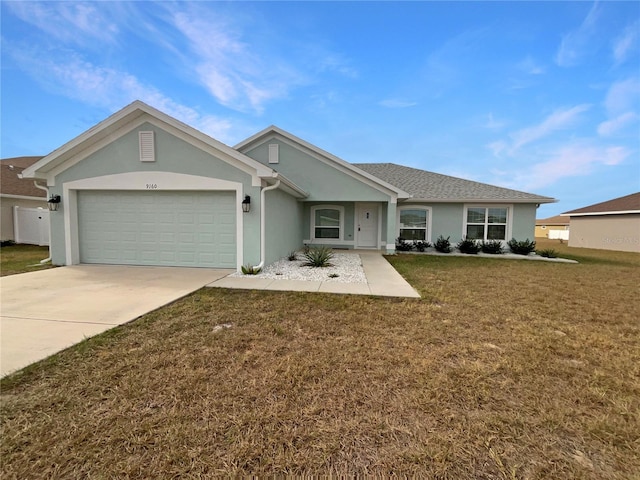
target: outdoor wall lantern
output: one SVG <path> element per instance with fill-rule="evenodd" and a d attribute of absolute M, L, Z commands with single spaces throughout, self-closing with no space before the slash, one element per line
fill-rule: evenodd
<path fill-rule="evenodd" d="M 54 195 L 52 194 L 48 200 L 48 209 L 51 211 L 57 211 L 59 205 L 61 201 L 61 197 L 58 195 Z"/>
<path fill-rule="evenodd" d="M 244 198 L 243 202 L 242 200 L 242 209 L 244 213 L 248 213 L 250 210 L 251 200 L 249 195 L 247 195 Z"/>

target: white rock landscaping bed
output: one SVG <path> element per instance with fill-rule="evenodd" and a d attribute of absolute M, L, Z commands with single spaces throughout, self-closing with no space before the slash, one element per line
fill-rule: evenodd
<path fill-rule="evenodd" d="M 290 261 L 285 258 L 264 267 L 261 273 L 254 275 L 244 275 L 239 271 L 229 276 L 234 277 L 241 277 L 289 280 L 314 281 L 332 282 L 339 283 L 366 283 L 366 277 L 363 269 L 361 260 L 359 254 L 341 253 L 334 253 L 333 258 L 329 261 L 334 265 L 330 267 L 312 267 L 302 266 L 305 261 L 301 259 L 303 255 L 299 254 L 300 260 Z"/>

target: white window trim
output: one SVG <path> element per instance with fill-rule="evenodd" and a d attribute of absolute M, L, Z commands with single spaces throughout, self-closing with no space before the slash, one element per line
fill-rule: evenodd
<path fill-rule="evenodd" d="M 344 230 L 345 210 L 344 206 L 334 205 L 317 205 L 310 208 L 310 239 L 313 241 L 317 241 L 327 243 L 336 244 L 342 241 L 343 237 Z M 316 227 L 315 222 L 316 211 L 320 209 L 333 209 L 338 210 L 340 214 L 339 223 L 339 235 L 337 239 L 325 238 L 317 238 L 315 235 L 315 231 Z"/>
<path fill-rule="evenodd" d="M 507 208 L 507 218 L 505 235 L 505 239 L 500 241 L 504 243 L 508 242 L 512 237 L 513 209 L 513 205 L 509 204 L 464 204 L 463 219 L 462 238 L 466 238 L 467 227 L 468 209 L 473 208 Z M 484 237 L 484 241 L 487 241 L 486 238 L 488 232 L 488 228 L 485 228 Z M 488 225 L 485 219 L 485 227 Z M 472 225 L 476 225 L 473 222 Z"/>
<path fill-rule="evenodd" d="M 431 243 L 432 241 L 432 207 L 418 204 L 416 205 L 403 205 L 397 209 L 396 218 L 396 238 L 400 237 L 400 231 L 401 227 L 400 223 L 401 213 L 404 210 L 425 210 L 427 213 L 427 223 L 426 228 L 425 241 Z M 409 243 L 413 243 L 413 240 L 405 240 Z M 389 241 L 386 243 L 390 243 Z"/>

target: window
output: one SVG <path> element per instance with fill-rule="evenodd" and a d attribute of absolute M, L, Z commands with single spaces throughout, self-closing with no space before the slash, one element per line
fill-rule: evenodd
<path fill-rule="evenodd" d="M 508 207 L 468 207 L 466 213 L 466 219 L 465 234 L 467 239 L 486 241 L 491 240 L 507 240 L 508 212 Z"/>
<path fill-rule="evenodd" d="M 333 239 L 340 240 L 342 237 L 343 214 L 344 210 L 343 207 L 329 206 L 318 206 L 312 207 L 311 214 L 312 212 L 313 238 L 316 239 Z"/>
<path fill-rule="evenodd" d="M 408 241 L 425 241 L 427 237 L 428 211 L 424 208 L 417 208 L 404 208 L 399 211 L 399 237 Z"/>

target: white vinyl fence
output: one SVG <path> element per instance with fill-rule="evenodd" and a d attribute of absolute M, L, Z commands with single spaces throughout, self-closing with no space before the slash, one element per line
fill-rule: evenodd
<path fill-rule="evenodd" d="M 569 230 L 549 230 L 548 234 L 548 238 L 551 239 L 569 240 Z"/>
<path fill-rule="evenodd" d="M 49 245 L 50 238 L 49 217 L 50 213 L 48 209 L 38 208 L 29 208 L 14 206 L 13 218 L 14 224 L 14 235 L 16 243 L 27 244 L 32 244 L 42 246 Z"/>

